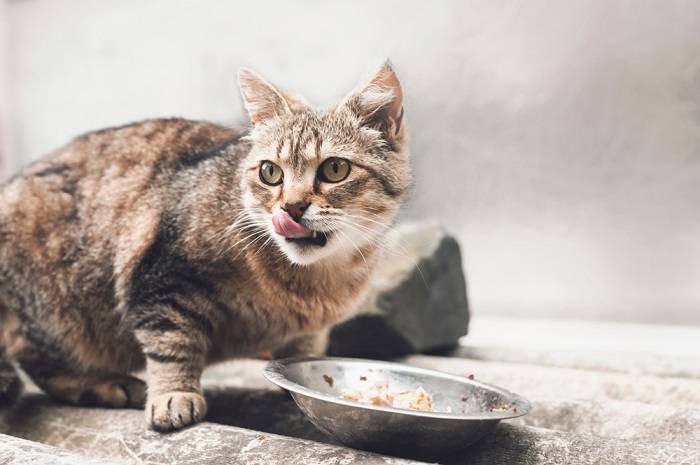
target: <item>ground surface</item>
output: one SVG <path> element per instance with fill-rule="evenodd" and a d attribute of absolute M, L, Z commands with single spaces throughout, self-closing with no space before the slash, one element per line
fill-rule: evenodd
<path fill-rule="evenodd" d="M 532 400 L 533 410 L 528 416 L 501 424 L 494 433 L 475 446 L 452 457 L 435 457 L 434 462 L 450 464 L 700 464 L 700 389 L 699 328 L 624 325 L 505 319 L 476 319 L 472 334 L 457 351 L 436 355 L 409 356 L 404 362 L 465 375 L 473 373 L 477 379 L 503 386 Z M 0 464 L 91 463 L 150 464 L 238 463 L 253 464 L 384 464 L 415 463 L 408 459 L 388 457 L 346 448 L 333 442 L 307 422 L 290 398 L 265 381 L 261 373 L 264 361 L 242 360 L 213 367 L 205 374 L 205 388 L 211 407 L 206 423 L 168 436 L 145 431 L 141 411 L 84 409 L 56 405 L 40 394 L 28 392 L 16 409 L 4 415 L 0 423 L 0 457 Z"/>

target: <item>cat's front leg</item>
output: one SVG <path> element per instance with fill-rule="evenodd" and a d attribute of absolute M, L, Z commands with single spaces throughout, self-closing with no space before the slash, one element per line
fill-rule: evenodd
<path fill-rule="evenodd" d="M 272 355 L 276 359 L 301 356 L 323 356 L 326 352 L 329 333 L 330 329 L 324 329 L 319 331 L 297 337 L 293 339 L 274 351 Z"/>
<path fill-rule="evenodd" d="M 205 365 L 211 333 L 201 326 L 204 316 L 193 316 L 198 314 L 181 304 L 174 303 L 140 311 L 141 316 L 137 325 L 136 335 L 142 346 L 147 362 L 148 389 L 145 413 L 148 426 L 158 431 L 167 431 L 179 429 L 202 420 L 207 412 L 207 405 L 202 393 L 200 378 Z"/>

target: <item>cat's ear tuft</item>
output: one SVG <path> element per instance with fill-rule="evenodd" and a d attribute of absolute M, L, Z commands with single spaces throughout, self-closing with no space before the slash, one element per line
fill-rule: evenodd
<path fill-rule="evenodd" d="M 243 102 L 253 124 L 257 125 L 276 117 L 280 117 L 291 113 L 292 110 L 283 93 L 281 92 L 259 75 L 250 69 L 243 68 L 238 71 L 238 82 Z"/>
<path fill-rule="evenodd" d="M 347 103 L 356 114 L 362 119 L 363 123 L 381 130 L 391 137 L 398 135 L 402 129 L 403 109 L 403 93 L 400 82 L 389 60 L 386 60 L 375 73 L 368 83 L 357 92 L 348 97 Z"/>

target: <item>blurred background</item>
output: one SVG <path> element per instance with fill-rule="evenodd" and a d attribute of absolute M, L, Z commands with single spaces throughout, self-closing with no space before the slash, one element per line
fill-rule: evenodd
<path fill-rule="evenodd" d="M 319 107 L 331 104 L 369 76 L 385 57 L 391 57 L 405 88 L 407 121 L 411 129 L 416 182 L 404 219 L 438 218 L 461 242 L 473 314 L 478 315 L 699 325 L 700 317 L 700 3 L 691 1 L 533 2 L 503 1 L 271 1 L 239 2 L 151 0 L 0 0 L 0 169 L 3 180 L 15 170 L 86 131 L 150 117 L 179 116 L 233 125 L 246 123 L 235 81 L 237 67 L 250 66 L 281 87 L 303 95 Z"/>

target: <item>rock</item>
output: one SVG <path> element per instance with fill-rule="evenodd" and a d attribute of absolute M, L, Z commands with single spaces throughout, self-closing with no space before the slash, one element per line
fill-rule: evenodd
<path fill-rule="evenodd" d="M 439 225 L 432 223 L 401 224 L 387 236 L 388 248 L 373 277 L 372 291 L 356 316 L 335 326 L 331 332 L 328 351 L 328 355 L 384 358 L 451 347 L 468 332 L 469 312 L 465 279 L 462 269 L 459 245 L 453 237 L 447 235 Z"/>

